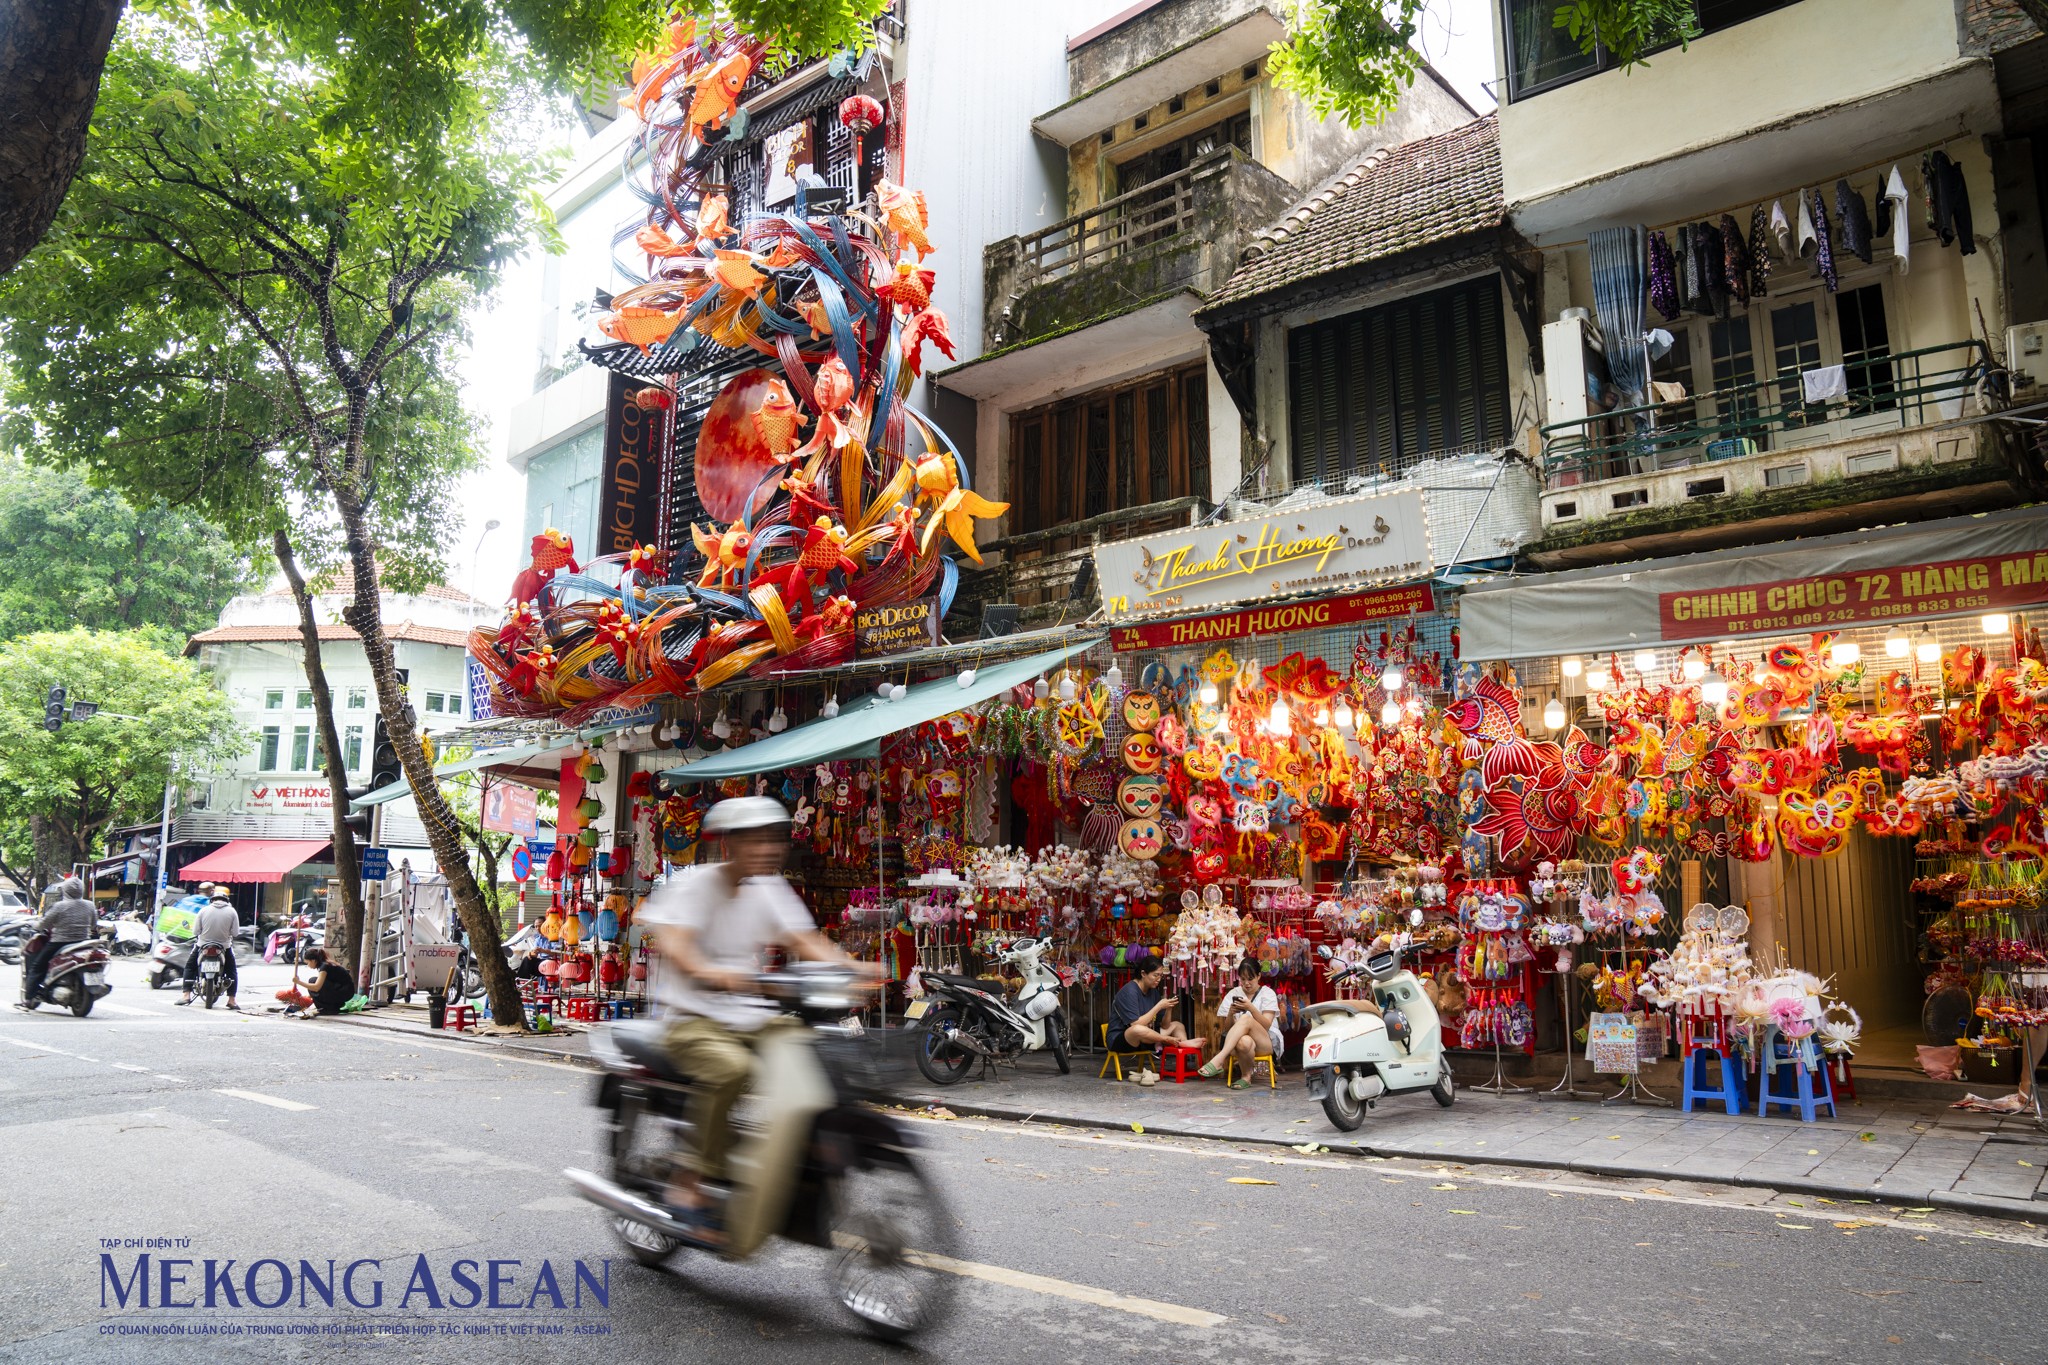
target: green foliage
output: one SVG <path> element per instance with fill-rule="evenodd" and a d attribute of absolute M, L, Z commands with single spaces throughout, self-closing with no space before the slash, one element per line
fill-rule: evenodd
<path fill-rule="evenodd" d="M 76 476 L 0 458 L 0 640 L 77 625 L 100 630 L 146 628 L 160 633 L 168 649 L 181 650 L 187 635 L 212 626 L 227 599 L 257 583 L 248 558 L 206 520 L 155 501 L 139 510 L 118 493 L 92 487 Z"/>
<path fill-rule="evenodd" d="M 1306 98 L 1320 118 L 1338 113 L 1354 128 L 1379 121 L 1389 115 L 1424 63 L 1415 43 L 1426 0 L 1295 0 L 1288 40 L 1272 47 L 1268 66 L 1277 84 Z M 1560 0 L 1552 19 L 1589 53 L 1601 47 L 1623 68 L 1643 63 L 1648 52 L 1672 42 L 1683 44 L 1698 32 L 1691 0 Z"/>
<path fill-rule="evenodd" d="M 179 756 L 181 773 L 201 774 L 221 768 L 253 740 L 236 722 L 229 701 L 188 661 L 164 651 L 144 633 L 74 630 L 28 635 L 0 646 L 0 837 L 10 849 L 27 848 L 30 822 L 39 817 L 65 844 L 66 861 L 98 855 L 100 833 L 114 824 L 147 821 L 159 810 L 173 755 Z M 65 685 L 70 699 L 97 702 L 102 714 L 51 733 L 43 729 L 44 700 L 50 686 Z M 134 720 L 114 718 L 111 711 L 136 716 Z"/>

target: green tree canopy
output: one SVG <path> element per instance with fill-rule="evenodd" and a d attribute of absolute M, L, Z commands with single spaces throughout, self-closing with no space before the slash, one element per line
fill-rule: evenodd
<path fill-rule="evenodd" d="M 158 500 L 138 509 L 118 492 L 92 487 L 76 475 L 0 457 L 0 640 L 77 625 L 99 630 L 148 629 L 160 632 L 171 648 L 181 648 L 187 636 L 214 625 L 226 600 L 260 581 L 248 558 L 205 519 L 178 511 Z"/>
<path fill-rule="evenodd" d="M 144 633 L 75 629 L 29 635 L 0 645 L 0 837 L 17 866 L 32 843 L 43 877 L 102 855 L 101 836 L 113 826 L 150 820 L 158 813 L 174 755 L 183 774 L 217 772 L 253 740 L 235 721 L 229 700 L 189 661 L 165 651 Z M 45 697 L 57 684 L 66 688 L 69 700 L 97 702 L 101 714 L 50 733 L 43 728 Z"/>

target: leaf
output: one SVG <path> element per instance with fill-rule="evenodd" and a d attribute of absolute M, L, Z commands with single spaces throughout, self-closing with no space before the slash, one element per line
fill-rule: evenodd
<path fill-rule="evenodd" d="M 1449 1213 L 1458 1215 L 1477 1216 L 1477 1211 L 1460 1209 L 1449 1209 Z"/>
<path fill-rule="evenodd" d="M 1874 1132 L 1863 1132 L 1858 1134 L 1858 1140 L 1862 1142 L 1869 1142 L 1874 1141 L 1876 1136 Z"/>
<path fill-rule="evenodd" d="M 1239 1185 L 1268 1186 L 1277 1185 L 1276 1181 L 1252 1177 L 1239 1176 L 1228 1178 L 1227 1183 Z"/>
<path fill-rule="evenodd" d="M 1432 1190 L 1448 1191 L 1460 1188 L 1453 1183 L 1438 1183 L 1431 1186 Z"/>
<path fill-rule="evenodd" d="M 1791 1230 L 1810 1230 L 1812 1225 L 1797 1224 L 1780 1221 L 1776 1224 L 1779 1228 Z"/>
<path fill-rule="evenodd" d="M 1131 1131 L 1138 1134 L 1143 1134 L 1145 1130 L 1142 1124 L 1134 1121 L 1130 1126 Z"/>

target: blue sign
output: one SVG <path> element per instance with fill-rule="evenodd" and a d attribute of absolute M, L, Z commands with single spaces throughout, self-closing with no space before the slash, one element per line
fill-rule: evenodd
<path fill-rule="evenodd" d="M 373 846 L 365 846 L 358 849 L 360 872 L 364 880 L 380 882 L 387 879 L 389 872 L 389 850 L 383 847 Z"/>

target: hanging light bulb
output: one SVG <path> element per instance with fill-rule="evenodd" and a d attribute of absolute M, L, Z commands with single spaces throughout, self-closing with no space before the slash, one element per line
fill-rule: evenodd
<path fill-rule="evenodd" d="M 731 734 L 731 725 L 726 711 L 722 709 L 712 723 L 711 731 L 714 736 L 721 740 L 729 738 Z"/>
<path fill-rule="evenodd" d="M 1542 713 L 1542 721 L 1547 730 L 1555 731 L 1565 726 L 1566 714 L 1562 702 L 1554 696 L 1546 704 Z"/>
<path fill-rule="evenodd" d="M 903 700 L 907 693 L 907 686 L 901 682 L 891 685 L 889 696 L 891 702 Z"/>
<path fill-rule="evenodd" d="M 1198 696 L 1200 701 L 1203 705 L 1215 705 L 1219 699 L 1219 689 L 1214 682 L 1205 681 L 1199 690 Z"/>
<path fill-rule="evenodd" d="M 771 734 L 784 732 L 788 727 L 789 721 L 783 708 L 778 704 L 768 720 L 766 727 Z"/>
<path fill-rule="evenodd" d="M 1103 674 L 1103 680 L 1113 691 L 1123 688 L 1123 674 L 1119 663 L 1113 660 L 1110 666 Z"/>
<path fill-rule="evenodd" d="M 1328 727 L 1332 721 L 1331 713 L 1328 705 L 1320 706 L 1316 714 L 1315 723 L 1319 726 Z"/>
<path fill-rule="evenodd" d="M 1941 647 L 1933 632 L 1930 624 L 1924 627 L 1915 643 L 1914 650 L 1915 657 L 1920 663 L 1929 664 L 1936 662 L 1941 657 Z"/>
<path fill-rule="evenodd" d="M 1349 730 L 1354 727 L 1356 718 L 1347 700 L 1340 699 L 1335 710 L 1333 718 L 1336 726 L 1341 730 Z"/>
<path fill-rule="evenodd" d="M 1420 718 L 1426 709 L 1421 697 L 1411 694 L 1404 703 L 1406 714 L 1412 718 Z"/>
<path fill-rule="evenodd" d="M 1560 662 L 1560 671 L 1562 676 L 1568 678 L 1575 678 L 1581 676 L 1584 670 L 1583 660 L 1578 656 L 1566 656 Z"/>
<path fill-rule="evenodd" d="M 1390 694 L 1399 692 L 1405 684 L 1405 672 L 1399 662 L 1388 664 L 1381 677 L 1381 683 L 1383 690 Z"/>
<path fill-rule="evenodd" d="M 959 686 L 963 689 L 972 688 L 977 676 L 977 670 L 972 667 L 961 670 L 956 680 Z"/>
<path fill-rule="evenodd" d="M 1268 719 L 1269 727 L 1277 734 L 1285 734 L 1290 729 L 1290 715 L 1285 699 L 1276 698 L 1272 706 Z"/>
<path fill-rule="evenodd" d="M 835 694 L 830 695 L 820 710 L 821 717 L 828 719 L 836 717 L 840 709 Z"/>
<path fill-rule="evenodd" d="M 1980 617 L 1980 628 L 1984 634 L 1994 636 L 2006 634 L 2009 630 L 2010 624 L 2008 615 L 2004 613 L 1988 613 Z"/>
<path fill-rule="evenodd" d="M 1681 664 L 1682 675 L 1687 682 L 1698 683 L 1707 673 L 1707 662 L 1696 654 L 1688 654 Z"/>
<path fill-rule="evenodd" d="M 1401 718 L 1401 710 L 1398 704 L 1390 699 L 1382 707 L 1380 713 L 1380 722 L 1383 727 L 1392 727 L 1398 725 Z"/>
<path fill-rule="evenodd" d="M 1709 670 L 1703 677 L 1700 683 L 1701 700 L 1707 705 L 1717 707 L 1726 703 L 1729 693 L 1729 685 L 1725 678 L 1716 670 Z"/>
<path fill-rule="evenodd" d="M 1885 650 L 1888 657 L 1895 658 L 1905 658 L 1910 651 L 1910 643 L 1902 628 L 1895 626 L 1887 635 L 1885 641 Z"/>
<path fill-rule="evenodd" d="M 1070 703 L 1075 699 L 1077 688 L 1072 672 L 1068 670 L 1063 673 L 1059 686 L 1059 696 L 1062 703 Z"/>
<path fill-rule="evenodd" d="M 1656 669 L 1657 663 L 1657 655 L 1653 649 L 1641 649 L 1635 652 L 1634 659 L 1635 668 L 1638 673 L 1646 677 Z"/>
<path fill-rule="evenodd" d="M 1046 700 L 1050 694 L 1050 687 L 1047 679 L 1042 674 L 1035 682 L 1033 686 L 1034 699 L 1038 701 Z"/>
<path fill-rule="evenodd" d="M 1609 679 L 1607 674 L 1598 668 L 1586 675 L 1585 682 L 1586 690 L 1590 693 L 1598 693 L 1608 685 Z"/>
<path fill-rule="evenodd" d="M 1835 666 L 1846 669 L 1856 666 L 1861 660 L 1860 644 L 1852 641 L 1837 640 L 1830 646 L 1830 658 Z"/>
<path fill-rule="evenodd" d="M 877 684 L 877 695 L 885 702 L 891 700 L 892 684 L 889 680 L 885 679 Z"/>

